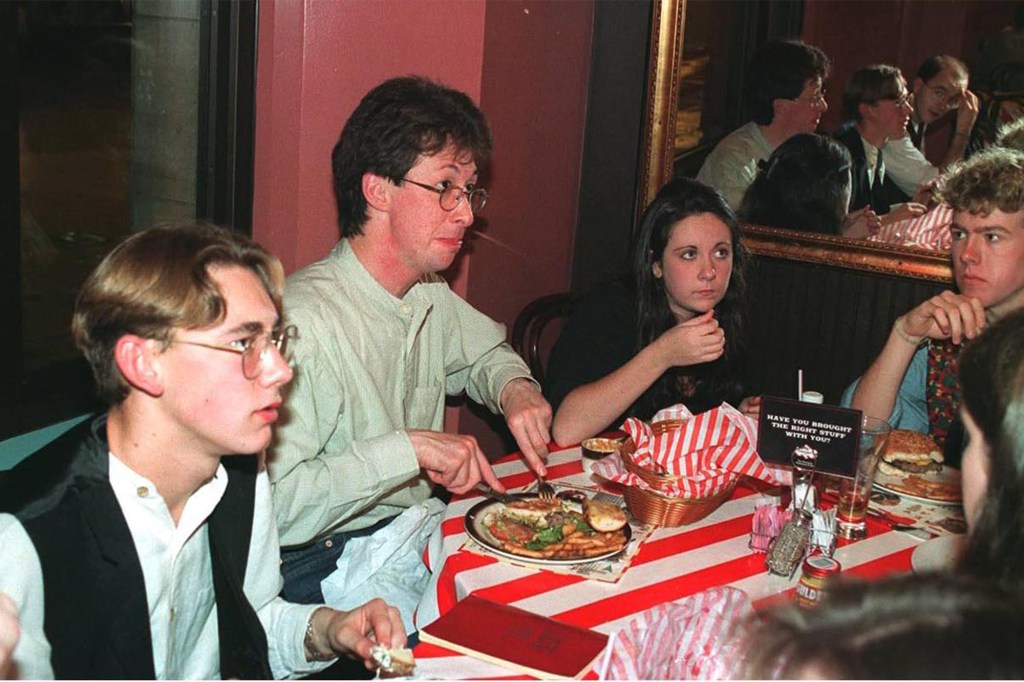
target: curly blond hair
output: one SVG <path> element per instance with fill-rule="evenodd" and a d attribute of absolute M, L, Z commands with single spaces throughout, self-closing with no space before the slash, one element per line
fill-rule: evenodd
<path fill-rule="evenodd" d="M 1024 152 L 1013 149 L 994 147 L 980 152 L 950 167 L 943 177 L 938 193 L 940 200 L 955 211 L 986 215 L 997 209 L 1007 213 L 1024 212 Z"/>

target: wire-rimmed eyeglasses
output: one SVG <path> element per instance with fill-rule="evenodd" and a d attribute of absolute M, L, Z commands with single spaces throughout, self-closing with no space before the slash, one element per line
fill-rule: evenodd
<path fill-rule="evenodd" d="M 251 336 L 223 345 L 213 344 L 204 342 L 175 339 L 170 342 L 233 353 L 241 355 L 241 360 L 243 375 L 248 379 L 256 379 L 260 374 L 263 367 L 263 362 L 267 357 L 271 346 L 275 347 L 285 360 L 289 360 L 287 355 L 289 341 L 298 337 L 296 326 L 291 325 L 282 329 L 256 333 Z"/>
<path fill-rule="evenodd" d="M 486 190 L 479 188 L 465 188 L 453 185 L 442 188 L 412 180 L 404 177 L 403 181 L 438 194 L 441 208 L 447 211 L 455 210 L 463 199 L 468 196 L 470 209 L 475 214 L 485 207 L 488 196 Z"/>

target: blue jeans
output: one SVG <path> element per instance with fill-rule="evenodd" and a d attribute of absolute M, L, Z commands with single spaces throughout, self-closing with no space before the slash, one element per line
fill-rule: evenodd
<path fill-rule="evenodd" d="M 336 569 L 338 559 L 343 552 L 346 542 L 350 539 L 371 535 L 391 522 L 394 518 L 386 518 L 369 527 L 353 531 L 343 531 L 327 537 L 319 539 L 310 545 L 291 550 L 282 550 L 281 570 L 284 583 L 281 595 L 287 602 L 303 604 L 323 604 L 324 600 L 321 588 L 321 582 Z"/>

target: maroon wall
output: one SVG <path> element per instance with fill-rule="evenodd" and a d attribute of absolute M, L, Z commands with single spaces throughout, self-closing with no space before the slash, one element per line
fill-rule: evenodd
<path fill-rule="evenodd" d="M 970 61 L 982 36 L 994 33 L 1012 21 L 1017 0 L 987 0 L 983 2 L 954 2 L 938 0 L 832 0 L 805 2 L 803 40 L 824 50 L 833 61 L 833 74 L 827 86 L 829 110 L 822 119 L 822 128 L 831 133 L 842 123 L 841 96 L 844 85 L 855 70 L 870 63 L 890 63 L 899 67 L 911 82 L 921 61 L 934 54 L 947 53 Z M 949 131 L 944 125 L 930 126 L 929 139 L 935 141 L 927 147 L 938 154 L 944 150 Z"/>
<path fill-rule="evenodd" d="M 593 0 L 372 0 L 262 0 L 259 5 L 254 223 L 253 236 L 281 257 L 289 272 L 323 256 L 337 240 L 336 211 L 330 185 L 329 154 L 344 122 L 365 92 L 386 78 L 413 73 L 425 75 L 465 91 L 479 103 L 493 126 L 496 153 L 484 181 L 492 197 L 480 223 L 485 236 L 474 239 L 452 274 L 453 288 L 482 311 L 509 325 L 527 301 L 541 294 L 568 289 L 572 242 L 575 231 L 593 12 Z M 463 410 L 448 410 L 447 428 L 477 435 L 487 452 L 500 452 L 501 442 L 489 428 Z"/>

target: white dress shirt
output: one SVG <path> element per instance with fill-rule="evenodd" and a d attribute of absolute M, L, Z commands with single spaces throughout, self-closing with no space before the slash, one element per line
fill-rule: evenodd
<path fill-rule="evenodd" d="M 922 184 L 932 181 L 939 175 L 939 169 L 928 161 L 921 152 L 914 146 L 909 134 L 905 134 L 902 138 L 888 141 L 884 146 L 884 159 L 890 179 L 907 195 L 912 196 Z"/>
<path fill-rule="evenodd" d="M 186 503 L 176 527 L 167 506 L 152 482 L 110 455 L 109 479 L 137 549 L 146 587 L 156 678 L 161 679 L 212 679 L 220 677 L 218 626 L 206 521 L 222 497 L 227 485 L 227 471 L 220 465 L 214 477 L 195 492 Z M 303 645 L 306 623 L 317 605 L 293 605 L 278 597 L 281 586 L 278 537 L 272 509 L 269 482 L 265 470 L 257 475 L 251 539 L 243 589 L 267 633 L 270 666 L 275 677 L 309 673 L 328 664 L 306 662 Z M 23 678 L 53 678 L 49 647 L 43 629 L 44 606 L 41 568 L 34 546 L 16 518 L 0 514 L 0 590 L 8 593 L 18 606 L 23 633 L 14 657 Z"/>

